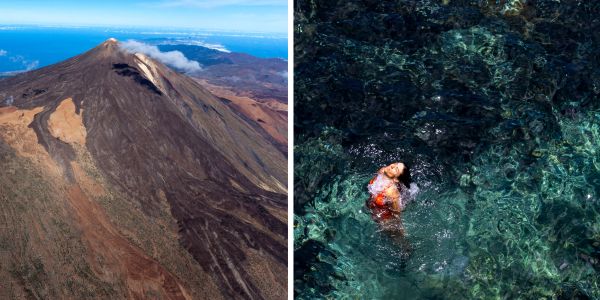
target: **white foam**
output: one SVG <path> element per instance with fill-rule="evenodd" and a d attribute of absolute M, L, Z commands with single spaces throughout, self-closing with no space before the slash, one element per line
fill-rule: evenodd
<path fill-rule="evenodd" d="M 408 193 L 411 198 L 413 198 L 418 194 L 420 190 L 418 186 L 414 183 L 411 183 L 409 189 L 408 188 Z"/>
<path fill-rule="evenodd" d="M 390 182 L 391 180 L 382 174 L 378 174 L 376 178 L 373 182 L 373 183 L 368 185 L 368 189 L 371 194 L 371 195 L 375 196 L 379 194 L 385 190 L 389 185 L 390 187 Z"/>

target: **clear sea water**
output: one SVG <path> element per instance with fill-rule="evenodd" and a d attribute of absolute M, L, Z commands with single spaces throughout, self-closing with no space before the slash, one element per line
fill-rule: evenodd
<path fill-rule="evenodd" d="M 298 0 L 295 6 L 294 112 L 295 116 L 294 177 L 294 292 L 297 299 L 600 299 L 600 93 L 600 1 L 513 0 L 499 1 L 410 1 Z M 410 168 L 413 180 L 420 189 L 401 216 L 406 235 L 403 244 L 374 223 L 366 206 L 368 182 L 379 168 L 395 161 L 405 162 Z"/>
<path fill-rule="evenodd" d="M 206 45 L 210 47 L 245 53 L 264 58 L 280 58 L 287 59 L 287 36 L 282 34 L 244 33 L 184 30 L 180 29 L 160 29 L 144 28 L 58 27 L 24 26 L 0 25 L 0 75 L 10 72 L 34 69 L 56 63 L 91 49 L 108 38 L 113 37 L 119 40 L 133 39 L 154 44 L 168 41 L 172 43 Z"/>

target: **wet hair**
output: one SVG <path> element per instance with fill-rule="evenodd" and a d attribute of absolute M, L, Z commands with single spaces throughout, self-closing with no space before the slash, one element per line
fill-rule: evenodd
<path fill-rule="evenodd" d="M 403 173 L 398 178 L 399 182 L 406 186 L 406 187 L 410 187 L 410 185 L 412 182 L 412 180 L 409 167 L 405 164 L 405 168 Z"/>

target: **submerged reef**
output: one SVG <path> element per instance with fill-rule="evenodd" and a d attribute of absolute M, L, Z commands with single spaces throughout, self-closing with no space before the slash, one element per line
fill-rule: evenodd
<path fill-rule="evenodd" d="M 551 299 L 600 299 L 600 96 L 600 1 L 519 0 L 503 1 L 428 0 L 424 1 L 348 1 L 296 0 L 295 5 L 295 111 L 294 294 L 297 299 L 331 298 L 478 299 L 498 298 Z M 402 216 L 410 249 L 396 246 L 374 223 L 364 205 L 368 196 L 366 184 L 380 166 L 399 160 L 406 162 L 420 191 Z"/>

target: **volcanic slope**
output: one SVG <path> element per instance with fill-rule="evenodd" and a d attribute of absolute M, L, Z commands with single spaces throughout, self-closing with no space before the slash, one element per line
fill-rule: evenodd
<path fill-rule="evenodd" d="M 116 40 L 110 39 L 90 51 L 60 63 L 16 76 L 0 80 L 0 298 L 103 299 L 286 299 L 286 220 L 286 158 L 272 144 L 228 107 L 193 80 L 143 55 L 124 52 Z"/>

